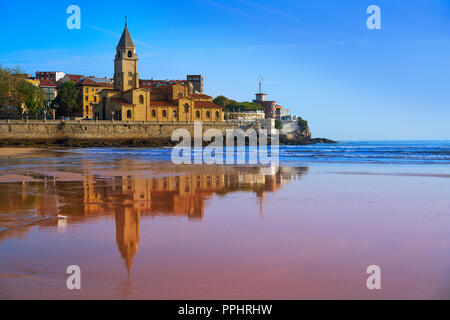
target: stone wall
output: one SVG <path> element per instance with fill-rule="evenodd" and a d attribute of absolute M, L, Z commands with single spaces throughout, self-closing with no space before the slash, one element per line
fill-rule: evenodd
<path fill-rule="evenodd" d="M 297 121 L 283 121 L 283 126 L 282 133 L 284 134 L 288 134 L 292 133 L 296 131 L 300 131 L 300 129 L 298 125 Z"/>
<path fill-rule="evenodd" d="M 170 142 L 173 131 L 177 129 L 187 129 L 193 137 L 194 129 L 194 123 L 137 123 L 102 121 L 95 122 L 79 121 L 48 121 L 45 123 L 42 121 L 0 121 L 0 143 L 5 144 L 19 142 L 49 143 L 62 140 L 92 142 L 115 141 L 125 141 L 136 140 L 152 142 L 163 145 Z M 203 123 L 203 130 L 218 129 L 224 132 L 228 129 L 236 129 L 239 125 L 239 123 Z"/>

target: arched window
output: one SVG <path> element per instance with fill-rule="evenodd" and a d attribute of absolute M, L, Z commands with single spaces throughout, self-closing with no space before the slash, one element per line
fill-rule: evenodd
<path fill-rule="evenodd" d="M 132 58 L 130 57 L 132 57 L 132 52 L 130 49 L 128 52 L 128 57 Z"/>
<path fill-rule="evenodd" d="M 200 111 L 196 111 L 196 117 L 199 118 L 200 118 Z"/>
<path fill-rule="evenodd" d="M 185 112 L 188 113 L 189 113 L 189 110 L 190 108 L 188 104 L 185 104 L 184 109 L 185 107 Z"/>
<path fill-rule="evenodd" d="M 206 117 L 209 118 L 211 118 L 211 114 L 210 111 L 207 111 L 206 113 Z"/>
<path fill-rule="evenodd" d="M 165 110 L 164 109 L 162 113 L 163 117 L 167 117 L 167 111 Z"/>
<path fill-rule="evenodd" d="M 216 118 L 219 119 L 220 117 L 220 112 L 218 111 L 216 111 Z"/>
<path fill-rule="evenodd" d="M 144 103 L 144 97 L 145 96 L 141 95 L 139 97 L 139 103 L 142 104 Z"/>
<path fill-rule="evenodd" d="M 132 114 L 131 110 L 128 110 L 127 113 L 127 119 L 131 119 L 132 118 Z"/>
<path fill-rule="evenodd" d="M 177 118 L 175 117 L 177 117 L 177 112 L 175 109 L 173 112 L 173 117 Z"/>
<path fill-rule="evenodd" d="M 152 110 L 151 113 L 152 117 L 156 117 L 156 110 Z"/>

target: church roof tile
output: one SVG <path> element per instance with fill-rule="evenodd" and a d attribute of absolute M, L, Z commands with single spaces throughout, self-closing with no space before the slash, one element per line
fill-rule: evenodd
<path fill-rule="evenodd" d="M 127 26 L 126 24 L 122 35 L 118 45 L 118 46 L 116 47 L 121 48 L 135 47 Z"/>

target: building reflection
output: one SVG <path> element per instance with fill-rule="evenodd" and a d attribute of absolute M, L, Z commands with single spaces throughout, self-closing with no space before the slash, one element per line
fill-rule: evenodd
<path fill-rule="evenodd" d="M 201 221 L 205 218 L 205 208 L 214 195 L 221 196 L 236 192 L 246 192 L 256 195 L 262 211 L 267 194 L 276 192 L 284 185 L 299 178 L 307 172 L 307 168 L 228 167 L 217 167 L 211 172 L 203 171 L 186 174 L 166 174 L 162 177 L 150 178 L 142 177 L 137 170 L 119 171 L 123 173 L 130 172 L 130 175 L 104 177 L 84 172 L 82 181 L 59 181 L 51 177 L 41 177 L 43 181 L 4 184 L 0 196 L 0 224 L 0 241 L 6 237 L 19 237 L 36 223 L 28 218 L 36 219 L 40 228 L 57 225 L 62 233 L 67 227 L 64 223 L 55 221 L 54 217 L 59 214 L 69 217 L 68 225 L 103 216 L 114 216 L 115 221 L 117 246 L 128 271 L 131 270 L 133 260 L 138 251 L 140 232 L 140 217 L 152 217 L 173 216 L 184 217 L 190 220 Z M 13 220 L 23 218 L 19 224 Z M 53 218 L 48 220 L 38 220 L 49 217 Z"/>

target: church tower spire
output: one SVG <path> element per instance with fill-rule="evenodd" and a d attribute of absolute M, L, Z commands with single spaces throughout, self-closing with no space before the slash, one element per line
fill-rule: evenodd
<path fill-rule="evenodd" d="M 120 40 L 117 46 L 116 51 L 115 63 L 114 84 L 115 90 L 122 92 L 130 90 L 139 88 L 138 57 L 137 59 L 136 49 L 127 26 L 127 21 L 125 21 L 125 27 Z"/>

